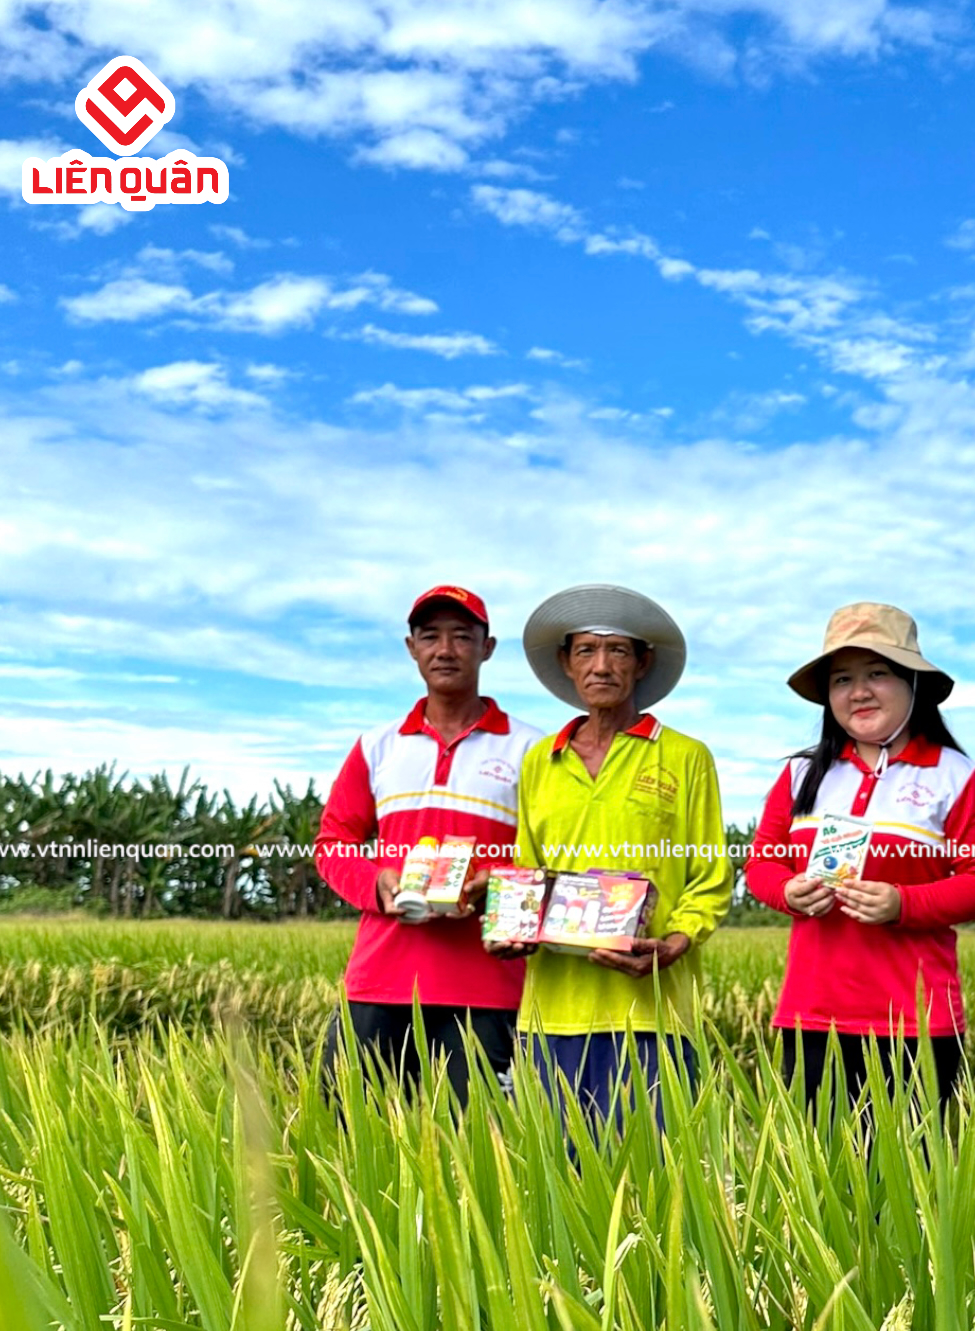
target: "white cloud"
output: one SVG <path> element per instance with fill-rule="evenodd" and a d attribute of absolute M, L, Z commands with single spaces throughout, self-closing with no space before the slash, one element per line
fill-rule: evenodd
<path fill-rule="evenodd" d="M 387 275 L 370 271 L 347 280 L 344 287 L 325 277 L 281 273 L 245 291 L 216 290 L 194 298 L 190 289 L 179 280 L 188 263 L 222 273 L 233 266 L 224 255 L 193 250 L 175 251 L 148 245 L 139 252 L 138 265 L 122 277 L 112 279 L 95 292 L 59 300 L 71 319 L 82 322 L 128 322 L 179 315 L 192 321 L 209 322 L 226 329 L 271 335 L 295 328 L 310 328 L 322 310 L 351 311 L 365 305 L 408 315 L 429 315 L 437 310 L 436 302 L 395 286 Z M 136 275 L 141 270 L 171 281 L 161 281 Z"/>
<path fill-rule="evenodd" d="M 871 379 L 898 377 L 931 355 L 923 349 L 937 334 L 926 325 L 880 314 L 873 308 L 878 294 L 866 281 L 844 274 L 765 273 L 757 269 L 711 269 L 665 255 L 653 238 L 640 233 L 598 232 L 590 230 L 582 212 L 538 192 L 489 186 L 473 186 L 471 200 L 506 225 L 546 231 L 562 243 L 579 243 L 592 257 L 626 255 L 643 258 L 653 264 L 664 281 L 693 281 L 704 289 L 714 291 L 745 308 L 745 326 L 755 334 L 773 332 L 800 346 L 812 349 L 835 370 Z"/>
<path fill-rule="evenodd" d="M 71 319 L 82 322 L 129 322 L 168 315 L 188 307 L 192 300 L 191 292 L 182 285 L 152 282 L 141 278 L 123 278 L 108 282 L 96 292 L 75 297 L 62 298 L 59 302 Z"/>
<path fill-rule="evenodd" d="M 530 398 L 533 393 L 527 385 L 518 383 L 494 386 L 476 385 L 461 389 L 430 388 L 416 389 L 401 389 L 390 382 L 377 388 L 359 391 L 348 399 L 352 405 L 394 406 L 408 411 L 427 412 L 432 410 L 465 413 L 481 408 L 487 404 L 506 400 Z"/>
<path fill-rule="evenodd" d="M 536 182 L 552 178 L 526 163 L 516 163 L 501 159 L 491 159 L 471 163 L 470 168 L 471 174 L 498 179 L 523 179 Z"/>
<path fill-rule="evenodd" d="M 109 50 L 137 49 L 153 70 L 178 91 L 190 84 L 225 112 L 306 135 L 328 134 L 354 140 L 359 159 L 418 169 L 456 170 L 465 166 L 473 149 L 502 136 L 528 105 L 572 93 L 589 81 L 636 80 L 640 60 L 652 47 L 713 74 L 767 80 L 775 74 L 793 75 L 815 58 L 830 56 L 875 60 L 906 48 L 946 50 L 962 36 L 962 21 L 947 6 L 937 10 L 874 0 L 677 0 L 665 8 L 649 0 L 474 0 L 464 4 L 435 0 L 364 0 L 340 6 L 295 0 L 283 10 L 257 0 L 204 0 L 189 10 L 183 0 L 165 0 L 133 10 L 126 0 L 65 0 L 44 10 L 46 26 L 37 25 L 29 0 L 8 0 L 0 76 L 34 82 L 76 80 Z"/>
<path fill-rule="evenodd" d="M 76 241 L 86 236 L 109 236 L 119 229 L 136 221 L 137 214 L 112 204 L 96 203 L 79 205 L 61 210 L 63 220 L 49 221 L 50 210 L 35 209 L 34 226 L 39 230 L 50 230 L 60 239 L 66 241 Z"/>
<path fill-rule="evenodd" d="M 268 280 L 245 292 L 238 293 L 216 292 L 200 298 L 194 305 L 195 312 L 216 320 L 223 327 L 263 333 L 277 333 L 293 327 L 310 327 L 319 311 L 329 303 L 330 287 L 325 279 L 285 274 Z"/>
<path fill-rule="evenodd" d="M 271 247 L 272 242 L 268 240 L 249 236 L 243 228 L 221 224 L 211 224 L 209 228 L 210 232 L 219 239 L 226 240 L 242 249 L 263 249 Z"/>
<path fill-rule="evenodd" d="M 267 406 L 266 399 L 253 392 L 233 388 L 228 383 L 225 369 L 222 365 L 189 360 L 151 368 L 133 376 L 130 382 L 135 391 L 169 406 L 189 406 L 206 410 L 236 410 Z"/>
<path fill-rule="evenodd" d="M 4 284 L 0 283 L 0 304 L 17 302 L 18 298 L 16 293 Z"/>
<path fill-rule="evenodd" d="M 533 346 L 526 354 L 527 359 L 551 364 L 555 364 L 565 368 L 583 370 L 588 367 L 588 362 L 582 359 L 568 357 L 555 349 Z"/>
<path fill-rule="evenodd" d="M 356 161 L 387 167 L 401 167 L 442 171 L 459 171 L 467 164 L 468 156 L 465 150 L 446 135 L 430 129 L 414 129 L 386 137 L 378 144 L 360 149 L 356 154 Z"/>
<path fill-rule="evenodd" d="M 945 244 L 950 247 L 966 251 L 975 250 L 975 217 L 962 221 L 953 233 L 945 239 Z"/>
<path fill-rule="evenodd" d="M 16 664 L 0 663 L 0 678 L 15 679 L 25 679 L 37 682 L 56 682 L 69 681 L 76 682 L 89 679 L 101 681 L 127 683 L 176 684 L 180 682 L 180 677 L 175 675 L 157 675 L 133 672 L 116 671 L 106 672 L 89 672 L 63 667 L 39 666 L 22 663 Z"/>
<path fill-rule="evenodd" d="M 34 207 L 32 223 L 37 229 L 51 231 L 59 240 L 76 241 L 87 236 L 107 236 L 135 221 L 138 214 L 126 210 L 117 205 L 101 203 L 75 205 L 58 209 L 58 220 L 52 220 L 53 209 Z"/>
<path fill-rule="evenodd" d="M 224 161 L 230 167 L 240 167 L 245 165 L 245 159 L 227 143 L 217 142 L 202 146 L 187 135 L 174 130 L 168 126 L 158 132 L 152 141 L 151 150 L 153 156 L 162 157 L 180 149 L 191 152 L 198 156 L 212 156 Z"/>
<path fill-rule="evenodd" d="M 245 375 L 256 382 L 269 387 L 276 387 L 295 376 L 295 371 L 270 363 L 251 363 L 245 367 Z"/>
<path fill-rule="evenodd" d="M 604 234 L 598 233 L 587 235 L 584 240 L 585 253 L 602 256 L 614 254 L 623 254 L 655 260 L 660 259 L 660 252 L 655 242 L 648 236 L 635 231 L 624 234 Z"/>
<path fill-rule="evenodd" d="M 614 407 L 604 407 L 591 410 L 587 413 L 589 420 L 602 421 L 613 424 L 623 422 L 635 423 L 643 418 L 642 414 L 625 409 Z"/>
<path fill-rule="evenodd" d="M 733 391 L 720 406 L 708 415 L 707 419 L 711 429 L 729 429 L 736 437 L 749 436 L 762 430 L 777 416 L 794 413 L 807 404 L 806 394 L 790 389 L 775 389 L 762 392 Z"/>
<path fill-rule="evenodd" d="M 568 242 L 582 240 L 584 229 L 582 214 L 573 206 L 559 202 L 542 193 L 522 188 L 508 188 L 485 185 L 474 185 L 470 193 L 476 206 L 494 216 L 504 225 L 536 228 L 550 231 L 561 241 Z"/>
<path fill-rule="evenodd" d="M 898 6 L 879 0 L 827 0 L 823 3 L 810 4 L 805 0 L 752 0 L 747 4 L 729 6 L 729 10 L 750 11 L 766 17 L 779 31 L 794 52 L 809 55 L 828 52 L 849 57 L 864 56 L 872 58 L 890 50 L 896 42 L 926 47 L 935 43 L 940 31 L 947 36 L 961 35 L 957 22 L 949 13 L 941 16 L 920 7 Z"/>
<path fill-rule="evenodd" d="M 145 269 L 152 270 L 152 276 L 180 276 L 187 265 L 194 265 L 221 275 L 231 275 L 234 269 L 234 262 L 221 252 L 200 251 L 195 249 L 187 249 L 177 252 L 170 248 L 160 247 L 150 243 L 143 247 L 136 256 L 136 263 Z"/>
<path fill-rule="evenodd" d="M 20 140 L 0 139 L 0 194 L 22 200 L 22 163 L 29 157 L 37 157 L 46 160 L 51 157 L 58 156 L 65 150 L 62 144 L 52 140 L 31 138 Z"/>
<path fill-rule="evenodd" d="M 343 310 L 355 309 L 364 304 L 373 304 L 382 310 L 415 315 L 428 315 L 438 312 L 438 305 L 432 300 L 393 286 L 390 278 L 385 274 L 369 271 L 350 279 L 352 285 L 342 291 L 332 293 L 329 302 L 329 308 Z"/>
<path fill-rule="evenodd" d="M 129 224 L 134 220 L 134 214 L 116 205 L 98 203 L 79 207 L 76 215 L 75 226 L 79 232 L 93 232 L 97 235 L 109 235 L 120 228 Z"/>
<path fill-rule="evenodd" d="M 332 725 L 311 736 L 306 725 L 287 716 L 232 719 L 224 716 L 167 717 L 165 713 L 150 722 L 129 719 L 128 712 L 146 713 L 147 707 L 120 706 L 100 698 L 70 705 L 93 713 L 87 716 L 55 715 L 6 716 L 0 726 L 6 768 L 31 774 L 52 767 L 57 773 L 89 771 L 110 759 L 133 780 L 166 772 L 175 788 L 188 765 L 191 779 L 203 781 L 213 791 L 230 790 L 238 800 L 247 801 L 255 792 L 261 802 L 273 793 L 275 779 L 304 791 L 312 774 L 322 795 L 361 729 L 359 724 Z"/>
<path fill-rule="evenodd" d="M 804 741 L 813 717 L 784 687 L 785 675 L 817 649 L 827 616 L 837 605 L 863 598 L 901 603 L 918 617 L 927 654 L 964 678 L 966 646 L 975 638 L 975 609 L 957 569 L 975 560 L 975 386 L 918 364 L 877 391 L 891 409 L 874 438 L 838 431 L 788 448 L 749 450 L 719 432 L 678 444 L 661 435 L 648 450 L 638 422 L 593 420 L 602 404 L 560 393 L 510 437 L 457 411 L 444 424 L 414 414 L 406 426 L 369 431 L 242 410 L 219 432 L 193 412 L 164 411 L 150 392 L 137 412 L 119 408 L 132 383 L 50 388 L 23 410 L 21 396 L 0 397 L 0 427 L 11 472 L 23 471 L 43 452 L 29 491 L 0 517 L 5 652 L 25 662 L 90 669 L 92 651 L 147 661 L 153 674 L 204 668 L 346 690 L 394 715 L 409 703 L 415 680 L 400 648 L 404 612 L 418 588 L 448 579 L 475 586 L 487 598 L 504 646 L 485 679 L 513 709 L 555 727 L 565 713 L 536 689 L 517 643 L 527 613 L 557 585 L 604 579 L 642 587 L 676 616 L 692 645 L 695 669 L 659 710 L 665 720 L 702 736 L 717 750 L 729 816 L 753 812 L 782 755 Z M 56 727 L 33 736 L 4 710 L 0 741 L 7 752 L 77 761 L 79 740 Z M 192 396 L 221 381 L 201 365 L 156 367 L 155 394 Z M 458 497 L 474 497 L 477 522 L 452 521 L 446 549 L 403 496 L 422 496 L 424 512 L 457 513 Z M 127 758 L 129 741 L 93 721 L 86 754 Z M 839 477 L 845 511 L 855 514 L 855 540 L 825 540 Z M 182 757 L 198 761 L 221 750 L 181 735 Z M 158 756 L 167 729 L 162 725 L 145 752 Z M 113 496 L 111 525 L 105 523 L 105 494 Z"/>
<path fill-rule="evenodd" d="M 344 336 L 371 344 L 406 350 L 420 350 L 451 360 L 464 355 L 500 355 L 500 349 L 491 341 L 478 334 L 463 332 L 440 334 L 417 335 L 396 332 L 368 324 L 355 332 Z"/>

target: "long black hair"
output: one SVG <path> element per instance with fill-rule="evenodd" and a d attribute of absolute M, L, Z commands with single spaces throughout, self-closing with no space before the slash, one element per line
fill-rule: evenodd
<path fill-rule="evenodd" d="M 826 773 L 838 758 L 850 737 L 834 718 L 827 701 L 823 708 L 822 732 L 818 743 L 813 747 L 796 753 L 790 756 L 810 760 L 793 804 L 792 816 L 802 816 L 812 812 L 820 785 Z M 925 672 L 918 672 L 913 709 L 907 727 L 910 736 L 921 735 L 931 743 L 963 753 L 964 749 L 955 739 L 942 718 L 932 687 L 932 677 Z M 816 677 L 821 697 L 828 698 L 828 683 L 829 663 L 828 659 L 819 666 Z M 914 671 L 884 658 L 892 672 L 909 683 L 913 681 Z"/>

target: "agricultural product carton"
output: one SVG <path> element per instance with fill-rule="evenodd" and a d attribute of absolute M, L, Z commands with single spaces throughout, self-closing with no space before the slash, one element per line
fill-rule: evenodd
<path fill-rule="evenodd" d="M 482 939 L 486 942 L 504 944 L 517 942 L 534 943 L 537 939 L 546 888 L 546 875 L 542 869 L 506 867 L 491 868 L 482 923 Z"/>
<path fill-rule="evenodd" d="M 821 818 L 805 872 L 807 877 L 820 878 L 825 884 L 834 888 L 853 878 L 860 877 L 869 849 L 873 826 L 869 820 L 849 816 L 824 813 Z"/>
<path fill-rule="evenodd" d="M 444 913 L 458 909 L 466 904 L 465 886 L 474 873 L 473 856 L 476 838 L 448 836 L 441 842 L 426 891 L 427 902 L 433 913 Z"/>
<path fill-rule="evenodd" d="M 593 872 L 587 873 L 560 873 L 555 876 L 538 940 L 555 951 L 577 952 L 603 948 L 624 952 L 632 951 L 633 938 L 639 936 L 656 900 L 656 890 L 648 879 L 623 873 Z"/>

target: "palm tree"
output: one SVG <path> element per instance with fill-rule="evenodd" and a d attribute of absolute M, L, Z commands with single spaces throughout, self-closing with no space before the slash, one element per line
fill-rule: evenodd
<path fill-rule="evenodd" d="M 249 849 L 265 842 L 274 831 L 275 817 L 265 804 L 258 805 L 257 795 L 253 797 L 248 804 L 238 809 L 229 791 L 224 789 L 224 802 L 216 811 L 213 822 L 203 839 L 214 845 L 224 845 L 227 849 L 218 858 L 223 872 L 221 913 L 225 919 L 237 919 L 242 912 L 243 902 L 239 881 L 243 860 L 250 858 Z"/>
<path fill-rule="evenodd" d="M 275 779 L 276 802 L 273 795 L 269 801 L 277 819 L 278 844 L 282 847 L 290 846 L 290 855 L 273 858 L 269 865 L 269 873 L 276 890 L 278 913 L 306 917 L 311 909 L 314 913 L 321 909 L 325 889 L 314 865 L 314 839 L 318 829 L 321 812 L 321 801 L 310 778 L 306 793 L 300 797 L 296 796 L 290 784 L 284 787 Z"/>

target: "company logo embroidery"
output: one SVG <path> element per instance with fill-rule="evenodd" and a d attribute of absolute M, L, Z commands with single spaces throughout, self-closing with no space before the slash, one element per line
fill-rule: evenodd
<path fill-rule="evenodd" d="M 658 797 L 661 801 L 670 804 L 675 802 L 679 788 L 679 781 L 676 774 L 667 769 L 662 768 L 657 771 L 645 771 L 638 774 L 633 782 L 633 792 Z"/>
<path fill-rule="evenodd" d="M 106 64 L 78 94 L 75 104 L 79 118 L 109 150 L 124 155 L 133 155 L 146 145 L 173 116 L 175 111 L 175 98 L 168 88 L 138 59 L 120 56 Z M 131 90 L 126 95 L 122 92 L 127 84 Z"/>
<path fill-rule="evenodd" d="M 128 211 L 149 211 L 158 203 L 189 204 L 225 202 L 229 196 L 229 172 L 225 162 L 213 157 L 201 157 L 180 148 L 159 159 L 134 156 L 169 122 L 175 111 L 175 97 L 138 58 L 120 55 L 108 63 L 78 94 L 75 107 L 80 120 L 105 145 L 121 154 L 123 159 L 91 156 L 83 150 L 70 150 L 52 159 L 28 158 L 22 165 L 22 196 L 31 204 L 68 204 L 119 203 Z"/>
<path fill-rule="evenodd" d="M 895 802 L 899 804 L 906 803 L 917 809 L 928 809 L 936 798 L 934 790 L 920 782 L 913 782 L 902 787 L 897 793 Z"/>
<path fill-rule="evenodd" d="M 468 593 L 463 589 L 455 587 L 445 588 L 445 594 L 461 601 L 467 601 L 468 597 Z"/>
<path fill-rule="evenodd" d="M 507 760 L 494 758 L 485 760 L 480 767 L 478 774 L 485 777 L 490 777 L 506 785 L 513 785 L 517 782 L 517 769 Z"/>

